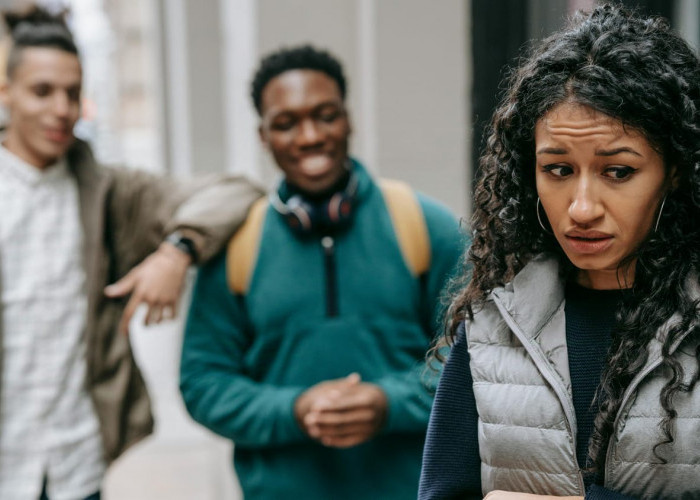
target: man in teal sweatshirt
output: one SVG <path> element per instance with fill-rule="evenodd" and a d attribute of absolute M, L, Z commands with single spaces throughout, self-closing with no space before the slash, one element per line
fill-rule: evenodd
<path fill-rule="evenodd" d="M 192 418 L 235 443 L 235 467 L 246 499 L 302 498 L 307 499 L 416 498 L 424 436 L 432 402 L 423 360 L 439 324 L 441 295 L 449 275 L 454 271 L 465 243 L 454 217 L 440 204 L 408 189 L 419 219 L 409 219 L 410 202 L 391 211 L 392 190 L 374 180 L 361 164 L 347 155 L 351 126 L 345 106 L 345 81 L 340 63 L 329 54 L 307 46 L 277 51 L 264 59 L 254 78 L 251 97 L 261 118 L 260 137 L 285 176 L 278 189 L 253 209 L 241 233 L 233 239 L 227 252 L 200 270 L 186 328 L 181 367 L 181 391 Z"/>

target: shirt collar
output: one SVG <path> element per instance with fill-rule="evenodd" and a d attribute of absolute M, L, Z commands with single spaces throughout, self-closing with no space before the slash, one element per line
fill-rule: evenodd
<path fill-rule="evenodd" d="M 67 163 L 64 156 L 60 158 L 55 162 L 44 169 L 40 169 L 28 163 L 10 151 L 0 144 L 0 171 L 17 179 L 21 182 L 30 186 L 36 186 L 42 183 L 52 182 L 65 177 L 68 173 L 67 168 Z"/>

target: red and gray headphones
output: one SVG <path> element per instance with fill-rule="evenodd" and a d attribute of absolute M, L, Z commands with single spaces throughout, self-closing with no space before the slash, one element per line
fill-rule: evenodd
<path fill-rule="evenodd" d="M 348 181 L 344 189 L 333 194 L 328 198 L 316 202 L 309 200 L 298 194 L 294 194 L 285 202 L 281 200 L 277 190 L 272 191 L 269 196 L 269 200 L 273 208 L 282 215 L 292 230 L 301 234 L 308 234 L 320 231 L 330 231 L 347 226 L 352 219 L 358 184 L 357 175 L 351 171 Z"/>

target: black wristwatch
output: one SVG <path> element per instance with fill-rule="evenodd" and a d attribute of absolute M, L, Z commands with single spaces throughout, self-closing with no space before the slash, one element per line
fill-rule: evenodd
<path fill-rule="evenodd" d="M 184 253 L 190 256 L 192 263 L 196 263 L 198 255 L 196 247 L 192 239 L 186 237 L 179 231 L 175 231 L 166 237 L 165 241 L 171 244 Z"/>

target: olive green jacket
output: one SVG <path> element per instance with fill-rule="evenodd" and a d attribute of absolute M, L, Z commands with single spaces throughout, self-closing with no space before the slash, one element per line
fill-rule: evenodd
<path fill-rule="evenodd" d="M 68 167 L 77 180 L 81 221 L 84 235 L 84 260 L 88 306 L 85 334 L 87 349 L 87 383 L 99 421 L 106 461 L 111 462 L 130 446 L 149 434 L 154 427 L 149 398 L 141 375 L 132 355 L 128 337 L 118 334 L 117 327 L 128 298 L 110 299 L 102 292 L 105 286 L 118 280 L 157 248 L 167 234 L 178 229 L 195 242 L 200 262 L 206 261 L 220 250 L 243 220 L 251 203 L 262 193 L 242 177 L 209 178 L 185 183 L 135 170 L 102 167 L 96 163 L 89 146 L 79 141 L 67 153 Z M 2 359 L 2 333 L 0 329 L 0 374 Z"/>

